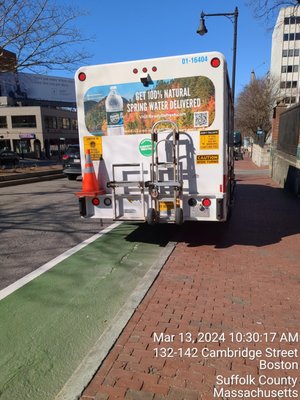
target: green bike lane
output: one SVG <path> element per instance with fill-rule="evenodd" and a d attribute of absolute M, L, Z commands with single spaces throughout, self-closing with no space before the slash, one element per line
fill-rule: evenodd
<path fill-rule="evenodd" d="M 60 393 L 68 392 L 70 387 L 77 386 L 74 390 L 80 391 L 92 376 L 105 354 L 113 344 L 133 312 L 149 288 L 173 248 L 169 242 L 173 231 L 166 225 L 154 231 L 144 224 L 135 224 L 123 223 L 63 260 L 44 273 L 24 285 L 0 301 L 0 400 L 7 400 L 51 400 L 60 397 Z M 73 383 L 68 387 L 68 381 Z"/>

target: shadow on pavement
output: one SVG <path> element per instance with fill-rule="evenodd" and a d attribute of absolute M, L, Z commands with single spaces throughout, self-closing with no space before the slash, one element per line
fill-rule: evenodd
<path fill-rule="evenodd" d="M 181 226 L 177 226 L 173 224 L 163 224 L 153 227 L 143 224 L 132 234 L 126 238 L 130 241 L 156 243 L 164 246 L 170 241 L 184 242 L 191 246 L 213 245 L 217 248 L 226 248 L 235 245 L 242 245 L 255 246 L 259 247 L 279 242 L 285 237 L 300 233 L 300 199 L 286 192 L 282 189 L 264 185 L 250 184 L 237 185 L 231 220 L 225 223 L 211 222 L 186 222 Z"/>

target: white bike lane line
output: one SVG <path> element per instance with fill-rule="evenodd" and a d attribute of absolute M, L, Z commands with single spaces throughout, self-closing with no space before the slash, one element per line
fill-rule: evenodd
<path fill-rule="evenodd" d="M 0 351 L 0 398 L 6 400 L 13 398 L 29 398 L 33 400 L 51 400 L 80 394 L 98 368 L 102 361 L 151 285 L 174 248 L 174 244 L 168 242 L 168 238 L 164 229 L 160 229 L 153 240 L 149 228 L 142 224 L 123 224 L 117 223 L 66 252 L 1 292 L 0 311 L 1 324 L 0 335 L 1 346 Z"/>
<path fill-rule="evenodd" d="M 61 254 L 25 276 L 18 280 L 13 283 L 0 291 L 0 301 L 39 276 L 48 271 L 64 260 L 73 255 L 83 248 L 92 243 L 99 238 L 110 231 L 119 226 L 123 222 L 115 222 L 115 223 L 104 229 L 100 232 L 87 239 L 70 249 Z"/>

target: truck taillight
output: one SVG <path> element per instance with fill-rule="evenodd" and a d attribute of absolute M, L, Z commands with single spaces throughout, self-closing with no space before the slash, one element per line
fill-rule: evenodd
<path fill-rule="evenodd" d="M 80 72 L 78 75 L 79 82 L 80 80 L 82 82 L 86 80 L 86 74 L 84 72 Z"/>
<path fill-rule="evenodd" d="M 100 205 L 100 201 L 99 198 L 96 197 L 92 199 L 92 204 L 95 206 L 99 206 Z"/>
<path fill-rule="evenodd" d="M 211 60 L 211 65 L 214 69 L 215 68 L 219 67 L 221 62 L 219 58 L 215 57 Z"/>
<path fill-rule="evenodd" d="M 147 67 L 143 67 L 142 70 L 143 73 L 147 73 L 148 71 Z M 137 74 L 139 72 L 138 68 L 134 68 L 133 71 L 134 74 Z M 157 67 L 155 66 L 153 66 L 152 69 L 153 72 L 157 72 Z"/>
<path fill-rule="evenodd" d="M 210 207 L 211 203 L 211 200 L 209 198 L 206 198 L 202 199 L 202 205 L 207 208 Z"/>

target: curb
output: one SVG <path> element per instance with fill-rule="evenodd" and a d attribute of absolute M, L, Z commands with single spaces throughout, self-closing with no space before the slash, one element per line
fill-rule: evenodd
<path fill-rule="evenodd" d="M 64 178 L 66 177 L 62 172 L 62 170 L 48 170 L 46 171 L 40 171 L 29 173 L 25 173 L 10 175 L 0 176 L 0 187 L 6 187 L 24 184 L 28 183 L 32 183 L 41 181 L 45 181 Z"/>
<path fill-rule="evenodd" d="M 169 242 L 163 250 L 159 258 L 153 264 L 137 286 L 135 290 L 124 305 L 115 316 L 109 325 L 86 356 L 55 398 L 55 400 L 79 400 L 83 392 L 100 367 L 132 316 L 137 308 L 144 298 L 176 246 L 176 242 Z"/>

